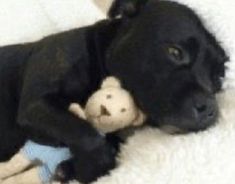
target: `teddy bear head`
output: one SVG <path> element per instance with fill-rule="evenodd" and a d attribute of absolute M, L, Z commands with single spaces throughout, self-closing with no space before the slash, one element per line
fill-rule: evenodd
<path fill-rule="evenodd" d="M 88 121 L 91 122 L 94 127 L 105 133 L 112 132 L 125 127 L 130 126 L 136 126 L 141 125 L 144 121 L 145 117 L 143 113 L 138 109 L 130 93 L 126 90 L 122 88 L 119 80 L 114 77 L 107 77 L 103 82 L 101 88 L 92 95 L 89 99 L 85 107 L 85 111 L 86 115 Z"/>

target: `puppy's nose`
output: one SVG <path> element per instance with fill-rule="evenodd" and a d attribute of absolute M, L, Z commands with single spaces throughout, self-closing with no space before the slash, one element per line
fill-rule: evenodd
<path fill-rule="evenodd" d="M 209 122 L 214 119 L 216 118 L 217 114 L 217 108 L 215 100 L 210 98 L 202 97 L 198 97 L 200 98 L 196 98 L 195 102 L 194 100 L 194 105 L 193 109 L 194 115 L 196 119 L 199 122 Z"/>
<path fill-rule="evenodd" d="M 110 116 L 111 114 L 110 113 L 104 105 L 101 105 L 100 107 L 100 111 L 101 115 Z"/>

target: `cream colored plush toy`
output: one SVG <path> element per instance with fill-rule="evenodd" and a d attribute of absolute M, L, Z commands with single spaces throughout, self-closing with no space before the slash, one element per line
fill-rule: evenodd
<path fill-rule="evenodd" d="M 72 103 L 69 108 L 69 112 L 70 111 L 75 114 L 81 118 L 86 119 L 98 130 L 104 133 L 108 133 L 124 128 L 128 126 L 139 126 L 144 122 L 145 116 L 137 107 L 132 97 L 129 92 L 121 87 L 121 83 L 117 78 L 113 77 L 107 77 L 103 82 L 100 89 L 93 94 L 89 99 L 84 109 L 77 103 Z"/>
<path fill-rule="evenodd" d="M 122 88 L 119 80 L 114 77 L 108 77 L 103 82 L 100 89 L 95 92 L 89 99 L 83 109 L 78 103 L 71 103 L 68 110 L 80 118 L 86 119 L 98 130 L 103 134 L 112 132 L 130 126 L 140 126 L 145 121 L 145 116 L 137 107 L 132 97 L 128 91 Z M 71 155 L 68 148 L 56 148 L 35 143 L 31 141 L 27 141 L 26 145 L 21 150 L 19 153 L 12 157 L 10 161 L 0 164 L 0 176 L 1 184 L 40 184 L 49 183 L 53 179 L 53 175 L 58 164 L 65 160 L 70 158 Z M 41 165 L 33 166 L 34 161 L 40 161 Z M 30 167 L 32 169 L 26 169 Z"/>

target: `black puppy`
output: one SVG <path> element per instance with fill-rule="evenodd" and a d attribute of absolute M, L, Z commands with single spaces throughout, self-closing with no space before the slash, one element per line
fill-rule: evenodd
<path fill-rule="evenodd" d="M 171 125 L 186 131 L 197 131 L 207 127 L 215 122 L 217 115 L 217 107 L 214 94 L 221 89 L 221 79 L 224 75 L 224 63 L 226 59 L 226 55 L 214 38 L 203 26 L 198 17 L 187 7 L 171 2 L 152 0 L 120 1 L 114 3 L 110 15 L 114 17 L 121 15 L 123 17 L 102 21 L 94 25 L 66 32 L 48 37 L 38 42 L 21 45 L 15 45 L 0 48 L 0 153 L 0 161 L 8 160 L 24 144 L 27 139 L 31 139 L 40 143 L 56 146 L 66 145 L 70 147 L 74 157 L 72 162 L 75 178 L 85 183 L 94 180 L 98 177 L 105 174 L 111 169 L 115 167 L 115 150 L 112 144 L 104 138 L 93 128 L 89 124 L 69 113 L 67 109 L 70 102 L 77 101 L 83 105 L 92 92 L 98 88 L 102 79 L 108 75 L 115 75 L 123 81 L 125 88 L 131 91 L 141 109 L 147 113 L 150 124 L 157 126 Z"/>

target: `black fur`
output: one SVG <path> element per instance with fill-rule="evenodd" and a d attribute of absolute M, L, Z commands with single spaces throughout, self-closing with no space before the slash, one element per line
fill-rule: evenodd
<path fill-rule="evenodd" d="M 6 161 L 22 146 L 27 139 L 31 139 L 40 143 L 56 146 L 65 145 L 69 146 L 74 156 L 72 164 L 74 166 L 75 178 L 85 183 L 92 181 L 115 167 L 115 160 L 116 148 L 86 122 L 70 114 L 67 109 L 70 102 L 77 102 L 84 104 L 92 92 L 98 88 L 103 78 L 108 75 L 114 75 L 120 78 L 124 85 L 133 95 L 139 105 L 148 115 L 148 122 L 155 126 L 171 125 L 187 131 L 197 131 L 207 127 L 215 122 L 217 110 L 215 95 L 221 88 L 220 78 L 224 76 L 224 63 L 226 59 L 226 55 L 214 38 L 204 27 L 196 15 L 187 7 L 171 2 L 150 0 L 140 4 L 141 0 L 127 5 L 133 8 L 125 8 L 127 1 L 117 1 L 119 7 L 124 7 L 122 12 L 114 6 L 110 13 L 113 17 L 123 14 L 122 18 L 102 21 L 94 25 L 50 36 L 38 42 L 21 45 L 8 46 L 0 48 L 0 161 Z M 180 54 L 176 56 L 168 53 L 170 47 L 180 48 Z"/>

